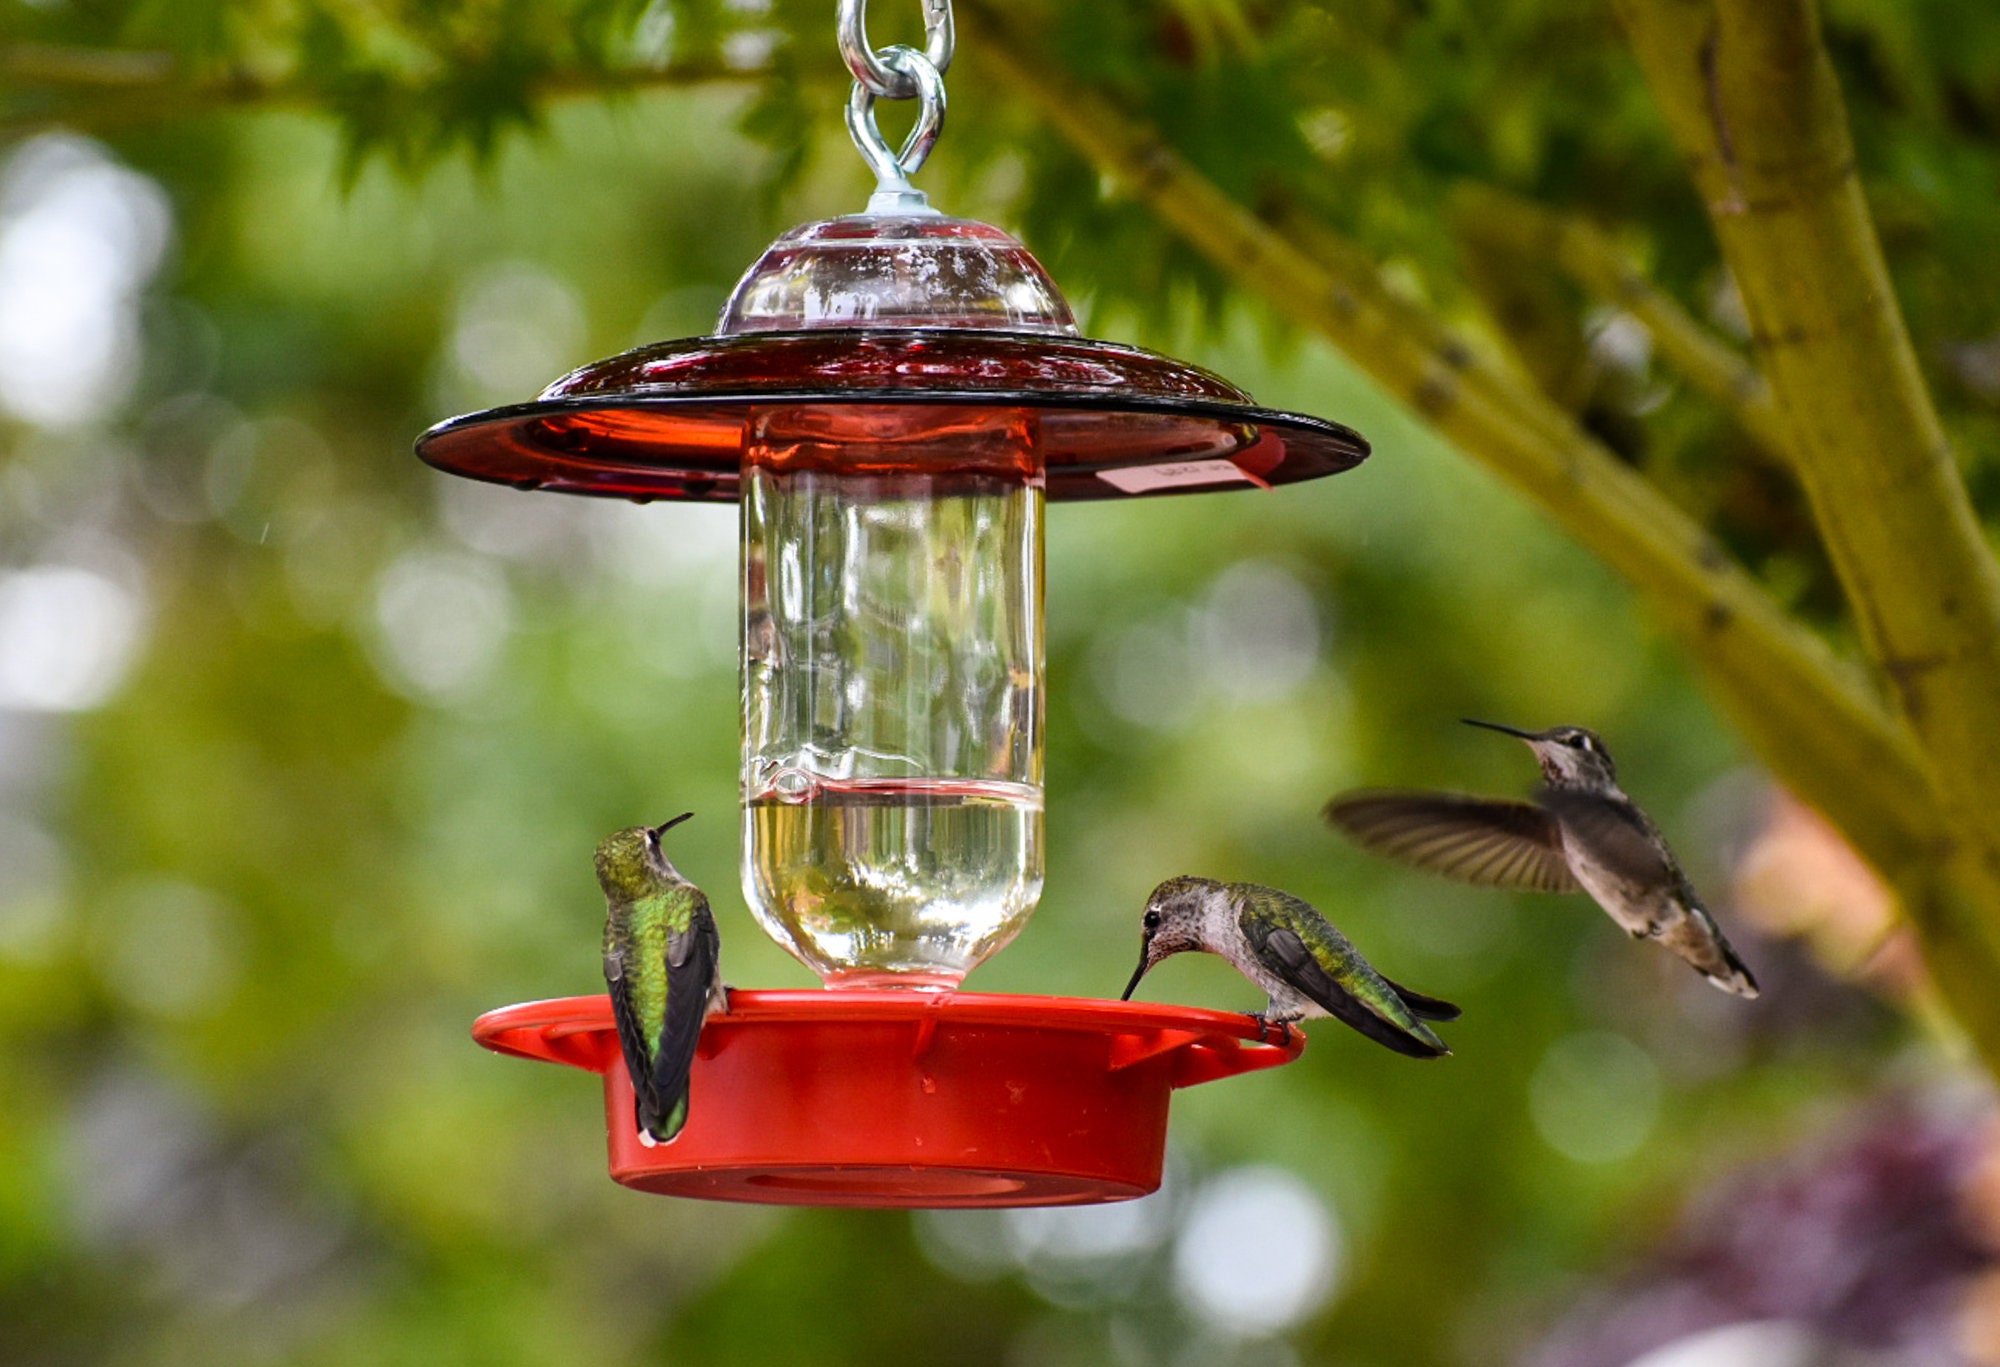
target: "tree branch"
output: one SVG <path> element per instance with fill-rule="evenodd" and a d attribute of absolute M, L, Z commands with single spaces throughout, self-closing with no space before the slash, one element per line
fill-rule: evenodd
<path fill-rule="evenodd" d="M 1508 242 L 1521 258 L 1552 261 L 1586 290 L 1604 302 L 1629 312 L 1651 335 L 1663 361 L 1737 421 L 1776 460 L 1786 459 L 1790 437 L 1758 369 L 1689 315 L 1678 302 L 1652 284 L 1611 237 L 1593 225 L 1495 188 L 1467 183 L 1454 192 L 1460 213 L 1491 237 Z"/>
<path fill-rule="evenodd" d="M 1791 440 L 1792 459 L 1872 660 L 1917 740 L 1944 804 L 1945 828 L 1972 845 L 1989 869 L 2000 866 L 2000 569 L 1984 540 L 1911 346 L 1859 183 L 1843 101 L 1808 0 L 1622 0 L 1618 7 L 1639 61 L 1691 169 L 1753 324 L 1753 340 Z"/>
<path fill-rule="evenodd" d="M 1460 211 L 1451 215 L 1460 276 L 1493 328 L 1494 335 L 1535 388 L 1573 418 L 1591 411 L 1605 377 L 1585 329 L 1584 314 L 1571 284 L 1547 269 L 1544 258 L 1524 258 L 1518 244 L 1471 213 Z"/>
<path fill-rule="evenodd" d="M 1392 295 L 1372 272 L 1350 267 L 1359 249 L 1342 248 L 1343 262 L 1309 255 L 1236 204 L 1140 123 L 1072 79 L 987 0 L 959 0 L 959 23 L 981 35 L 965 47 L 1035 105 L 1061 136 L 1241 285 L 1330 342 L 1455 444 L 1515 486 L 1629 583 L 1702 671 L 1717 701 L 1780 780 L 1836 823 L 1902 899 L 1935 959 L 1940 984 L 1991 1066 L 2000 1067 L 2000 995 L 1991 991 L 2000 960 L 1983 908 L 2000 908 L 2000 882 L 1983 863 L 1953 858 L 1939 840 L 1935 799 L 1912 742 L 1819 639 L 1791 620 L 1703 531 L 1639 476 L 1573 427 L 1558 409 L 1486 366 L 1434 319 L 1403 326 L 1415 306 Z"/>
<path fill-rule="evenodd" d="M 156 85 L 172 78 L 176 67 L 173 55 L 163 52 L 101 49 L 29 43 L 0 47 L 0 79 L 12 85 L 36 85 L 77 86 L 102 90 Z"/>
<path fill-rule="evenodd" d="M 22 137 L 57 128 L 99 133 L 176 121 L 231 109 L 322 109 L 329 102 L 325 88 L 295 75 L 268 77 L 241 70 L 194 78 L 183 73 L 169 53 L 19 44 L 0 48 L 0 138 Z M 528 96 L 538 102 L 712 83 L 756 81 L 769 74 L 761 68 L 736 68 L 716 59 L 687 58 L 663 66 L 607 71 L 594 66 L 552 71 L 534 81 Z"/>

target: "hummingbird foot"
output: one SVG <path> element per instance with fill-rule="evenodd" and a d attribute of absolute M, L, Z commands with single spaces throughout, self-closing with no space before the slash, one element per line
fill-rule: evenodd
<path fill-rule="evenodd" d="M 1276 1018 L 1265 1012 L 1248 1013 L 1258 1026 L 1258 1042 L 1265 1044 L 1273 1043 L 1272 1032 L 1276 1031 L 1276 1042 L 1281 1045 L 1289 1043 L 1292 1027 L 1290 1018 Z"/>

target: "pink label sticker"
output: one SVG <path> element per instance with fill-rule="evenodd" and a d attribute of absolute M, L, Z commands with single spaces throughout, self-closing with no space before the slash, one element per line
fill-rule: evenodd
<path fill-rule="evenodd" d="M 1228 482 L 1257 482 L 1230 460 L 1217 458 L 1196 460 L 1148 466 L 1119 468 L 1098 472 L 1098 478 L 1127 494 L 1138 494 L 1171 487 Z"/>

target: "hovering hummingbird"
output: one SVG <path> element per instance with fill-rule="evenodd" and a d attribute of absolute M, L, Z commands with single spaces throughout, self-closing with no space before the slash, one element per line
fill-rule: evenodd
<path fill-rule="evenodd" d="M 1695 893 L 1657 827 L 1618 785 L 1612 759 L 1600 738 L 1582 727 L 1560 726 L 1536 733 L 1466 718 L 1466 723 L 1518 737 L 1534 750 L 1545 780 L 1531 802 L 1417 791 L 1361 791 L 1336 796 L 1323 811 L 1329 822 L 1367 849 L 1448 877 L 1480 885 L 1551 892 L 1586 892 L 1632 937 L 1658 940 L 1723 990 L 1751 999 L 1758 995 L 1757 985 Z"/>
<path fill-rule="evenodd" d="M 1285 1025 L 1308 1016 L 1330 1015 L 1386 1047 L 1414 1058 L 1433 1058 L 1449 1054 L 1449 1048 L 1423 1022 L 1455 1020 L 1461 1012 L 1451 1003 L 1410 991 L 1379 975 L 1345 936 L 1311 905 L 1283 891 L 1250 883 L 1227 883 L 1196 877 L 1176 877 L 1161 883 L 1151 894 L 1143 919 L 1142 959 L 1121 999 L 1129 1000 L 1146 973 L 1161 960 L 1183 951 L 1202 950 L 1224 957 L 1270 997 L 1266 1010 L 1253 1015 L 1264 1026 Z"/>
<path fill-rule="evenodd" d="M 634 827 L 607 837 L 595 850 L 596 874 L 608 902 L 603 945 L 603 967 L 624 1056 L 636 1098 L 636 1121 L 647 1144 L 672 1140 L 686 1123 L 690 1072 L 703 1024 L 709 1012 L 728 1009 L 727 991 L 719 976 L 719 934 L 707 899 L 700 889 L 680 875 L 661 849 L 661 835 L 693 815 L 687 812 L 657 827 Z"/>

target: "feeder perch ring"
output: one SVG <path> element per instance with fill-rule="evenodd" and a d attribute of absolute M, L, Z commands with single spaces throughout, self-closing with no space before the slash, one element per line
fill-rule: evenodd
<path fill-rule="evenodd" d="M 650 1146 L 641 1141 L 608 997 L 595 995 L 531 1002 L 488 1012 L 473 1025 L 474 1039 L 493 1052 L 599 1072 L 604 1086 L 611 1177 L 627 1187 L 660 1194 L 749 1202 L 867 1207 L 973 1207 L 1088 1204 L 1144 1196 L 1160 1185 L 1171 1091 L 1288 1063 L 1304 1052 L 1304 1035 L 1292 1026 L 1265 1043 L 1255 1016 L 1194 1008 L 1078 998 L 896 990 L 735 990 L 727 1013 L 709 1018 L 693 1068 L 689 1124 L 674 1141 Z"/>

